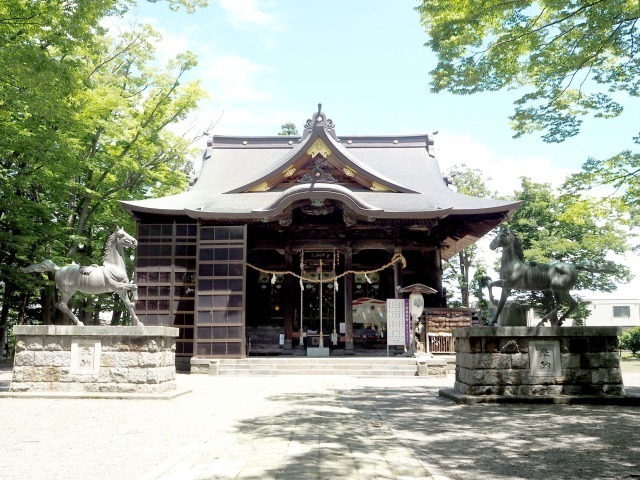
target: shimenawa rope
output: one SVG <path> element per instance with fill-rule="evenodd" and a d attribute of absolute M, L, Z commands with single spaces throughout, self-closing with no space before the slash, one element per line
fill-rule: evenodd
<path fill-rule="evenodd" d="M 330 283 L 350 273 L 357 274 L 365 274 L 376 273 L 392 266 L 399 261 L 402 263 L 402 267 L 406 269 L 406 260 L 402 254 L 395 253 L 390 262 L 376 269 L 363 271 L 349 270 L 329 278 L 315 279 L 301 275 L 289 270 L 285 271 L 266 270 L 246 262 L 247 266 L 262 273 L 273 275 L 291 275 L 307 283 Z"/>

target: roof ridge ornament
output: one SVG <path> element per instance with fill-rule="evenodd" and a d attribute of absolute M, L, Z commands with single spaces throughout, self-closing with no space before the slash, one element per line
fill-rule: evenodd
<path fill-rule="evenodd" d="M 326 114 L 322 113 L 322 105 L 320 102 L 318 105 L 318 111 L 312 115 L 312 117 L 305 122 L 303 134 L 301 140 L 301 142 L 305 140 L 312 132 L 316 128 L 321 128 L 325 130 L 329 135 L 337 141 L 338 139 L 335 133 L 335 125 L 331 119 L 327 118 Z"/>

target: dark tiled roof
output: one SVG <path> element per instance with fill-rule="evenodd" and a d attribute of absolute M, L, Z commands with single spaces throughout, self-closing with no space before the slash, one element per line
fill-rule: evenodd
<path fill-rule="evenodd" d="M 330 199 L 342 203 L 358 214 L 370 219 L 443 218 L 452 215 L 475 215 L 503 213 L 507 214 L 517 208 L 517 203 L 462 195 L 450 190 L 444 182 L 436 159 L 429 150 L 433 143 L 431 135 L 389 136 L 336 136 L 332 122 L 320 111 L 307 124 L 303 136 L 277 136 L 263 137 L 213 136 L 204 154 L 201 173 L 195 185 L 188 191 L 178 195 L 147 200 L 122 202 L 127 212 L 169 215 L 187 215 L 194 218 L 223 219 L 271 220 L 299 200 Z M 349 175 L 348 182 L 295 183 L 287 180 L 285 172 L 300 171 L 302 164 L 316 158 L 309 153 L 318 142 L 332 168 L 338 172 L 344 171 Z"/>

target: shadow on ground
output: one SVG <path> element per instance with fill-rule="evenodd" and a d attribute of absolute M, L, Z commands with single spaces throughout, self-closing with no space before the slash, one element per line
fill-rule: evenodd
<path fill-rule="evenodd" d="M 438 397 L 437 388 L 421 387 L 378 388 L 365 387 L 351 389 L 335 390 L 334 395 L 271 396 L 270 401 L 291 403 L 290 411 L 299 413 L 255 418 L 238 424 L 239 432 L 259 436 L 265 442 L 299 442 L 300 454 L 286 458 L 285 463 L 268 475 L 277 478 L 296 478 L 294 472 L 321 471 L 323 478 L 345 478 L 344 464 L 340 459 L 347 455 L 354 456 L 356 469 L 378 471 L 389 462 L 400 461 L 402 452 L 393 450 L 403 448 L 428 467 L 430 471 L 452 478 L 529 479 L 619 479 L 640 477 L 640 410 L 636 407 L 535 405 L 482 405 L 460 406 Z M 418 477 L 414 464 L 410 468 L 396 470 L 399 475 Z"/>

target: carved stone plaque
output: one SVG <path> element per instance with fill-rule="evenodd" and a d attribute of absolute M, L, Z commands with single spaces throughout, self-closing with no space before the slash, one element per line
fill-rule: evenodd
<path fill-rule="evenodd" d="M 530 372 L 532 376 L 561 376 L 561 371 L 560 346 L 558 341 L 531 341 L 529 345 Z"/>
<path fill-rule="evenodd" d="M 71 345 L 71 359 L 70 374 L 98 374 L 100 366 L 101 344 L 101 340 L 85 340 L 73 339 Z"/>

